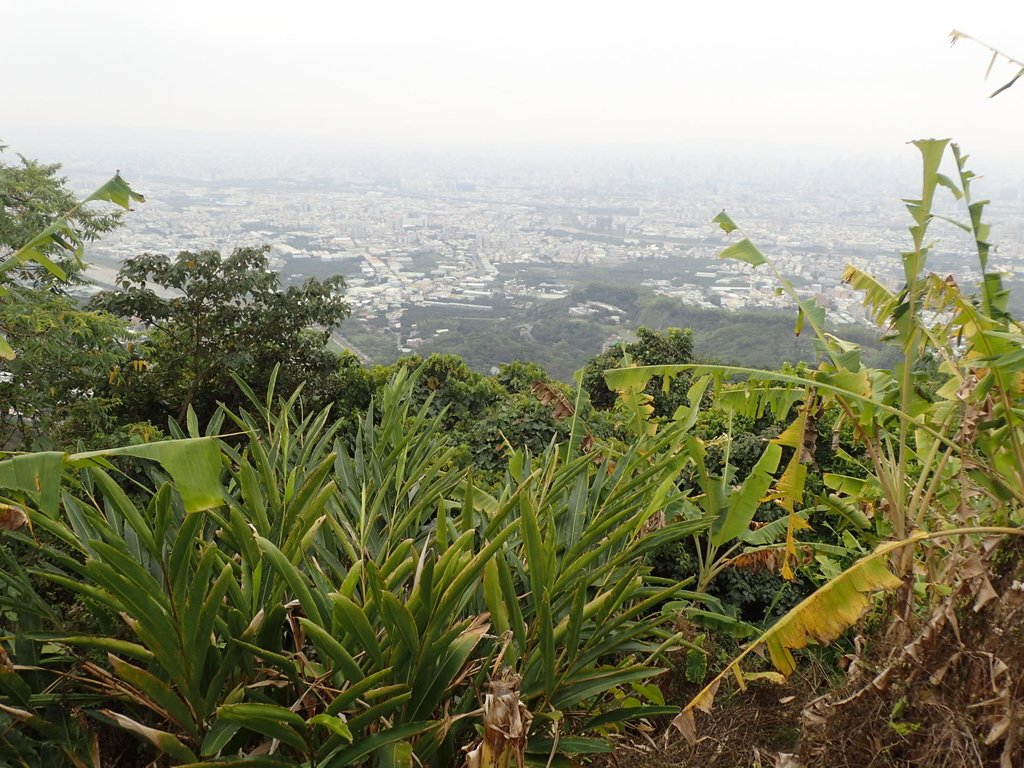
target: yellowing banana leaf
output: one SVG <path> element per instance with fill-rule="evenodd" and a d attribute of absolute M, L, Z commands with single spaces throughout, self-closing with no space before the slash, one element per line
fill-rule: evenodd
<path fill-rule="evenodd" d="M 643 391 L 649 380 L 649 375 L 619 376 L 621 384 L 617 386 L 612 384 L 606 371 L 606 379 L 611 387 L 617 391 L 620 403 L 628 417 L 631 430 L 637 437 L 652 436 L 657 432 L 658 424 L 650 419 L 654 414 L 653 397 Z"/>
<path fill-rule="evenodd" d="M 878 325 L 886 325 L 890 320 L 893 313 L 900 302 L 899 298 L 883 285 L 872 275 L 849 264 L 842 275 L 842 281 L 855 289 L 864 293 L 863 304 L 870 312 L 871 319 Z"/>
<path fill-rule="evenodd" d="M 765 648 L 773 665 L 781 674 L 788 676 L 797 668 L 791 650 L 805 647 L 812 642 L 829 643 L 857 621 L 869 604 L 871 594 L 879 590 L 896 588 L 903 582 L 888 569 L 886 559 L 891 553 L 929 537 L 928 533 L 921 533 L 907 539 L 883 544 L 872 553 L 859 560 L 839 576 L 810 595 L 755 640 L 685 706 L 671 723 L 691 744 L 696 742 L 695 710 L 709 712 L 719 686 L 728 675 L 742 676 L 741 664 L 749 654 Z"/>

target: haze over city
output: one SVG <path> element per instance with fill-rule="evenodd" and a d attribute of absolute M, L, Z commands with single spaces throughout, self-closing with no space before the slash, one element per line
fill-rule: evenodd
<path fill-rule="evenodd" d="M 103 0 L 87 3 L 15 0 L 5 4 L 5 55 L 17 76 L 7 81 L 1 137 L 16 150 L 37 155 L 62 151 L 135 149 L 242 150 L 264 153 L 301 151 L 615 148 L 652 153 L 672 148 L 712 154 L 859 155 L 892 156 L 911 138 L 949 135 L 989 161 L 1021 166 L 1020 99 L 1015 92 L 989 101 L 988 94 L 1016 70 L 1000 62 L 983 82 L 989 52 L 967 40 L 949 50 L 949 30 L 959 28 L 1013 55 L 1023 56 L 1024 5 L 1012 2 L 788 3 L 731 2 L 716 4 L 649 2 L 626 6 L 610 2 L 424 3 L 229 2 L 125 3 Z"/>
<path fill-rule="evenodd" d="M 955 2 L 724 4 L 570 2 L 482 5 L 465 2 L 360 4 L 236 2 L 127 5 L 103 0 L 88 4 L 15 2 L 8 13 L 10 59 L 27 63 L 8 84 L 9 113 L 0 137 L 15 152 L 63 164 L 71 186 L 85 193 L 118 169 L 149 198 L 120 229 L 88 247 L 93 292 L 112 285 L 121 262 L 139 253 L 263 245 L 285 283 L 342 273 L 354 314 L 335 342 L 377 363 L 411 352 L 453 351 L 483 371 L 518 355 L 538 359 L 559 340 L 544 340 L 537 317 L 574 330 L 573 351 L 544 361 L 560 377 L 654 316 L 608 303 L 578 300 L 592 284 L 616 283 L 678 304 L 682 311 L 789 309 L 770 275 L 717 260 L 723 241 L 709 220 L 728 208 L 802 291 L 830 308 L 830 321 L 850 325 L 867 321 L 859 296 L 840 283 L 845 264 L 856 263 L 896 286 L 907 225 L 901 199 L 913 194 L 919 159 L 910 139 L 950 136 L 968 150 L 989 196 L 998 267 L 1012 282 L 1024 269 L 1020 87 L 989 99 L 1018 69 L 1003 57 L 992 62 L 986 45 L 967 39 L 949 48 L 954 27 L 1014 56 L 1023 50 L 1024 5 L 1002 2 L 969 7 Z M 932 263 L 970 281 L 971 241 L 944 231 Z M 696 318 L 659 316 L 658 322 L 693 323 Z"/>

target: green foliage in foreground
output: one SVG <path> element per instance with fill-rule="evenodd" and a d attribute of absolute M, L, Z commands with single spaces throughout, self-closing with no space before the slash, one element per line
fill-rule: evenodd
<path fill-rule="evenodd" d="M 385 382 L 348 363 L 338 371 L 355 393 L 339 418 L 302 410 L 298 393 L 275 401 L 275 372 L 264 400 L 239 378 L 244 407 L 217 410 L 202 436 L 196 411 L 186 406 L 174 440 L 88 453 L 35 452 L 0 462 L 0 759 L 17 764 L 102 765 L 115 731 L 136 736 L 146 757 L 174 765 L 312 766 L 451 764 L 480 737 L 486 683 L 510 668 L 521 681 L 522 711 L 533 717 L 525 747 L 526 761 L 547 765 L 571 755 L 610 750 L 608 736 L 631 721 L 671 712 L 651 683 L 672 650 L 685 650 L 686 680 L 705 683 L 709 658 L 692 624 L 752 640 L 676 715 L 674 726 L 696 740 L 696 711 L 709 711 L 723 679 L 781 681 L 797 667 L 793 651 L 813 642 L 831 643 L 857 619 L 878 590 L 904 588 L 934 602 L 950 593 L 957 565 L 981 554 L 978 535 L 1020 535 L 1024 498 L 1024 339 L 999 275 L 988 271 L 989 234 L 964 156 L 953 146 L 954 175 L 939 173 L 947 141 L 920 141 L 924 170 L 921 197 L 907 201 L 912 247 L 901 255 L 907 284 L 894 293 L 855 268 L 846 270 L 898 362 L 890 368 L 870 366 L 857 345 L 827 332 L 824 309 L 775 272 L 797 307 L 796 329 L 817 339 L 818 367 L 768 371 L 692 362 L 648 366 L 625 354 L 594 399 L 614 391 L 613 430 L 590 430 L 599 418 L 581 385 L 573 401 L 530 365 L 513 364 L 487 379 L 447 355 L 399 361 Z M 717 578 L 752 565 L 819 585 L 769 626 L 750 626 L 713 595 Z M 983 277 L 976 296 L 927 272 L 933 200 L 942 186 L 963 202 L 969 218 L 955 223 L 974 243 Z M 775 269 L 724 211 L 714 222 L 737 239 L 720 256 Z M 558 405 L 562 421 L 553 433 L 524 421 L 526 390 Z M 683 332 L 641 339 L 652 349 L 689 361 L 691 337 Z M 652 575 L 651 565 L 670 551 L 688 562 L 676 579 Z M 468 467 L 462 444 L 500 439 L 500 450 Z M 743 667 L 761 649 L 774 669 Z"/>
<path fill-rule="evenodd" d="M 498 666 L 513 666 L 523 677 L 523 698 L 536 718 L 529 749 L 534 752 L 603 750 L 603 741 L 587 737 L 615 724 L 668 711 L 642 682 L 658 672 L 658 659 L 680 641 L 651 609 L 668 599 L 685 597 L 681 584 L 652 581 L 643 563 L 646 551 L 708 527 L 706 517 L 681 518 L 644 536 L 645 524 L 665 506 L 679 462 L 665 450 L 657 460 L 641 450 L 567 457 L 555 447 L 536 459 L 514 453 L 505 480 L 494 494 L 481 491 L 453 463 L 453 451 L 438 438 L 444 414 L 410 405 L 417 379 L 399 371 L 367 413 L 353 447 L 337 440 L 327 412 L 302 418 L 294 411 L 295 397 L 276 405 L 272 396 L 229 418 L 245 436 L 238 444 L 196 436 L 133 451 L 162 461 L 122 491 L 110 455 L 35 454 L 0 463 L 1 482 L 30 525 L 5 535 L 2 610 L 9 630 L 0 646 L 14 665 L 0 676 L 0 755 L 17 764 L 97 764 L 104 751 L 97 734 L 112 726 L 130 732 L 176 764 L 345 766 L 371 759 L 384 766 L 411 754 L 426 764 L 453 764 L 459 747 L 472 741 L 482 685 Z M 171 455 L 188 448 L 190 471 Z"/>
<path fill-rule="evenodd" d="M 282 367 L 284 383 L 293 388 L 310 381 L 311 396 L 322 401 L 332 393 L 313 392 L 319 379 L 329 379 L 337 363 L 326 347 L 329 331 L 350 313 L 341 295 L 346 283 L 342 277 L 308 280 L 302 285 L 280 289 L 278 274 L 269 268 L 268 248 L 238 248 L 226 257 L 216 251 L 182 252 L 174 257 L 148 253 L 126 260 L 117 274 L 120 290 L 97 295 L 91 306 L 125 318 L 138 318 L 146 325 L 146 336 L 139 340 L 139 355 L 146 363 L 127 384 L 136 390 L 127 410 L 128 420 L 162 423 L 168 413 L 182 420 L 190 406 L 207 418 L 222 401 L 233 408 L 243 400 L 231 377 L 238 374 L 256 388 L 263 391 L 276 364 Z"/>
<path fill-rule="evenodd" d="M 710 711 L 719 683 L 731 672 L 741 676 L 740 663 L 754 648 L 766 648 L 778 673 L 788 676 L 796 667 L 791 651 L 814 641 L 830 643 L 859 617 L 873 591 L 899 587 L 916 574 L 927 574 L 920 586 L 933 602 L 943 598 L 955 585 L 958 563 L 981 552 L 975 537 L 983 533 L 1021 534 L 1024 493 L 1024 332 L 1008 311 L 1008 296 L 999 274 L 989 270 L 990 228 L 982 218 L 987 201 L 973 197 L 974 176 L 958 146 L 942 139 L 913 142 L 921 154 L 923 170 L 920 197 L 905 200 L 911 219 L 909 249 L 901 254 L 906 284 L 898 291 L 890 291 L 869 274 L 849 266 L 843 279 L 864 293 L 864 304 L 900 357 L 891 370 L 866 366 L 859 347 L 824 331 L 825 308 L 796 294 L 793 284 L 776 271 L 780 284 L 798 306 L 796 332 L 807 327 L 817 340 L 824 357 L 815 370 L 768 372 L 715 365 L 653 366 L 609 371 L 608 383 L 620 391 L 639 392 L 654 377 L 702 374 L 719 385 L 718 402 L 746 415 L 801 402 L 792 424 L 774 442 L 794 449 L 769 496 L 788 512 L 785 573 L 798 552 L 796 533 L 807 526 L 806 513 L 800 514 L 825 405 L 839 410 L 863 450 L 857 475 L 825 474 L 821 477 L 830 494 L 816 500 L 868 528 L 870 511 L 878 534 L 889 540 L 834 577 L 769 628 L 685 706 L 673 723 L 685 737 L 695 742 L 695 710 Z M 947 221 L 965 232 L 976 253 L 982 278 L 976 295 L 967 294 L 954 280 L 927 273 L 933 223 Z M 748 238 L 738 236 L 719 256 L 775 270 L 769 259 Z M 966 220 L 935 215 L 932 206 L 942 187 L 966 208 Z M 740 229 L 724 211 L 714 219 L 728 235 Z M 722 388 L 722 381 L 733 373 L 749 377 L 745 386 Z M 930 542 L 928 553 L 915 563 L 916 544 Z M 939 171 L 949 153 L 954 165 L 952 176 Z M 949 539 L 953 545 L 931 543 Z"/>

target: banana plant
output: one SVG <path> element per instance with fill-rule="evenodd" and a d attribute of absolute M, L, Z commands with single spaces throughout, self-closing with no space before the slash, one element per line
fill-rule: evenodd
<path fill-rule="evenodd" d="M 1024 536 L 1024 527 L 981 526 L 960 528 L 936 532 L 919 531 L 906 539 L 884 542 L 810 595 L 752 641 L 735 657 L 681 709 L 670 725 L 692 745 L 697 742 L 696 711 L 711 713 L 717 693 L 724 681 L 733 677 L 742 691 L 748 681 L 765 680 L 781 683 L 798 668 L 792 651 L 804 648 L 813 643 L 827 644 L 834 641 L 864 614 L 876 593 L 897 589 L 905 583 L 889 569 L 888 561 L 894 553 L 913 549 L 922 542 L 970 536 Z M 773 671 L 745 672 L 742 664 L 752 653 L 767 653 Z"/>
<path fill-rule="evenodd" d="M 638 397 L 651 380 L 651 367 L 628 367 L 605 372 L 608 385 L 620 393 L 620 406 L 630 414 L 642 446 L 661 430 L 662 439 L 687 473 L 676 482 L 677 506 L 691 518 L 703 513 L 711 525 L 691 537 L 697 561 L 696 593 L 704 594 L 718 574 L 742 558 L 773 549 L 784 550 L 783 576 L 793 578 L 790 561 L 796 553 L 795 531 L 809 526 L 801 512 L 809 458 L 804 445 L 814 417 L 810 406 L 800 407 L 798 419 L 778 437 L 765 443 L 764 451 L 747 475 L 740 479 L 730 461 L 733 417 L 740 415 L 760 417 L 767 409 L 782 420 L 806 394 L 794 387 L 777 387 L 759 392 L 759 398 L 750 398 L 748 388 L 723 389 L 717 381 L 717 406 L 728 415 L 728 428 L 718 440 L 725 448 L 722 474 L 715 475 L 708 468 L 708 446 L 693 432 L 705 394 L 712 389 L 713 375 L 699 377 L 688 390 L 689 405 L 682 405 L 670 420 L 653 421 L 651 409 Z M 752 522 L 761 505 L 774 501 L 788 514 L 784 521 L 753 529 Z M 785 448 L 791 449 L 783 472 L 778 474 Z M 684 608 L 692 615 L 705 616 L 692 605 Z M 646 451 L 663 450 L 647 444 Z M 667 380 L 671 378 L 672 369 L 659 366 L 668 372 Z M 817 548 L 829 549 L 828 545 L 816 544 Z"/>
<path fill-rule="evenodd" d="M 865 308 L 902 357 L 891 371 L 863 366 L 858 348 L 829 334 L 824 325 L 824 308 L 802 297 L 748 238 L 741 239 L 719 254 L 757 267 L 768 264 L 798 307 L 797 334 L 808 324 L 815 335 L 822 357 L 817 369 L 809 372 L 770 372 L 710 365 L 656 366 L 607 372 L 609 383 L 636 387 L 647 378 L 694 371 L 714 376 L 719 397 L 730 397 L 756 411 L 771 405 L 785 388 L 805 393 L 796 419 L 777 441 L 798 453 L 814 406 L 824 402 L 838 407 L 868 459 L 864 478 L 831 475 L 824 480 L 833 492 L 824 506 L 841 507 L 855 518 L 862 503 L 876 502 L 886 524 L 879 532 L 894 537 L 819 589 L 756 640 L 682 710 L 674 725 L 690 739 L 694 734 L 694 710 L 709 711 L 718 686 L 729 672 L 743 685 L 739 662 L 756 648 L 767 648 L 779 676 L 793 671 L 792 650 L 813 641 L 830 642 L 859 618 L 873 591 L 899 586 L 914 564 L 915 544 L 930 539 L 968 537 L 979 533 L 1019 534 L 1024 504 L 1024 434 L 1021 411 L 1024 376 L 1024 335 L 1008 311 L 1007 295 L 998 274 L 989 271 L 990 232 L 982 217 L 986 202 L 972 198 L 973 175 L 957 145 L 952 145 L 955 179 L 938 170 L 949 144 L 945 139 L 913 142 L 922 156 L 923 178 L 921 196 L 904 201 L 911 216 L 911 248 L 901 254 L 905 281 L 901 290 L 891 291 L 865 272 L 849 267 L 844 279 L 865 294 Z M 929 233 L 936 220 L 950 222 L 968 234 L 976 253 L 982 277 L 977 296 L 967 296 L 952 277 L 943 278 L 927 273 L 928 258 L 934 246 Z M 802 481 L 793 458 L 769 495 L 785 505 L 798 504 Z M 968 217 L 965 222 L 933 212 L 934 200 L 941 186 L 966 205 Z M 922 571 L 932 573 L 947 554 L 933 549 Z M 713 219 L 728 235 L 739 229 L 725 212 Z M 938 377 L 929 380 L 919 364 L 927 357 L 937 361 Z M 725 389 L 720 382 L 739 373 L 749 379 L 741 386 Z"/>
<path fill-rule="evenodd" d="M 1006 295 L 998 275 L 989 271 L 989 226 L 982 221 L 986 201 L 974 200 L 970 191 L 974 175 L 966 166 L 966 157 L 953 145 L 956 179 L 938 171 L 949 142 L 943 139 L 914 142 L 921 153 L 924 172 L 920 197 L 906 201 L 911 218 L 911 249 L 901 254 L 906 282 L 900 291 L 890 291 L 868 274 L 848 267 L 845 280 L 865 294 L 865 305 L 889 343 L 899 348 L 902 358 L 893 370 L 869 369 L 860 362 L 860 349 L 831 335 L 824 327 L 824 309 L 799 295 L 791 282 L 777 273 L 783 291 L 791 295 L 798 308 L 797 332 L 810 325 L 823 356 L 817 369 L 804 373 L 769 372 L 726 366 L 699 365 L 642 367 L 608 372 L 609 381 L 621 385 L 628 378 L 632 387 L 654 376 L 670 377 L 689 370 L 714 376 L 718 397 L 745 398 L 747 409 L 764 409 L 784 391 L 803 392 L 803 406 L 789 432 L 795 446 L 806 426 L 805 410 L 812 399 L 838 407 L 867 456 L 872 487 L 880 489 L 881 511 L 894 538 L 904 538 L 918 528 L 938 528 L 960 519 L 1020 507 L 1024 500 L 1024 431 L 1020 415 L 1024 336 L 1007 312 Z M 927 259 L 934 246 L 928 239 L 931 225 L 938 220 L 950 221 L 971 236 L 983 277 L 976 300 L 966 295 L 952 279 L 927 274 Z M 967 205 L 968 220 L 963 222 L 933 213 L 934 197 L 941 186 Z M 723 251 L 721 257 L 741 260 L 755 267 L 772 264 L 746 237 Z M 939 380 L 927 381 L 917 365 L 926 353 L 938 360 Z M 747 376 L 747 384 L 725 391 L 720 382 L 732 375 Z M 738 230 L 737 225 L 723 212 L 714 221 L 728 234 Z M 841 494 L 834 501 L 856 507 L 857 497 Z M 799 484 L 775 488 L 782 498 Z M 903 568 L 909 567 L 908 550 L 902 550 Z"/>
<path fill-rule="evenodd" d="M 54 251 L 66 250 L 81 264 L 84 245 L 72 222 L 75 215 L 83 206 L 96 201 L 112 203 L 129 211 L 133 202 L 144 202 L 144 197 L 129 186 L 118 173 L 68 211 L 53 221 L 28 242 L 0 261 L 0 299 L 12 293 L 9 274 L 26 263 L 36 263 L 58 279 L 66 280 L 67 276 L 63 269 L 50 258 Z M 0 333 L 0 359 L 14 359 L 15 353 L 6 339 Z"/>

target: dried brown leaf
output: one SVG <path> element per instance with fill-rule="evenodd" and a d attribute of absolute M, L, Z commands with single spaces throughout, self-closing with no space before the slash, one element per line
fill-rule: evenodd
<path fill-rule="evenodd" d="M 960 568 L 960 577 L 963 579 L 968 579 L 983 575 L 988 571 L 977 554 L 972 554 L 965 559 Z"/>
<path fill-rule="evenodd" d="M 27 515 L 21 508 L 8 504 L 0 503 L 0 530 L 7 530 L 12 531 L 17 530 L 24 526 L 28 521 Z"/>
<path fill-rule="evenodd" d="M 932 685 L 939 685 L 942 681 L 949 670 L 961 658 L 961 653 L 957 651 L 947 658 L 940 667 L 932 671 L 929 679 Z"/>
<path fill-rule="evenodd" d="M 1011 725 L 1012 721 L 1010 717 L 1004 714 L 991 728 L 985 738 L 984 742 L 986 746 L 990 746 L 998 741 L 1005 736 Z"/>
<path fill-rule="evenodd" d="M 983 578 L 981 586 L 977 594 L 973 608 L 974 612 L 979 612 L 986 605 L 993 600 L 999 597 L 998 593 L 996 592 L 987 576 Z"/>
<path fill-rule="evenodd" d="M 540 402 L 545 405 L 552 405 L 553 417 L 559 421 L 572 417 L 575 413 L 574 407 L 565 395 L 545 382 L 537 380 L 531 384 L 531 390 L 537 397 Z"/>
<path fill-rule="evenodd" d="M 686 740 L 691 745 L 697 743 L 694 710 L 698 709 L 703 712 L 710 713 L 713 706 L 715 696 L 722 678 L 718 678 L 693 699 L 688 706 L 681 711 L 673 720 L 672 724 Z"/>

